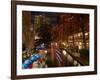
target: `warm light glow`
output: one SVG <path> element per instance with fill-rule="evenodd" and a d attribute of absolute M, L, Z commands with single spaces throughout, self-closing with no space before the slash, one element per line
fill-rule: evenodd
<path fill-rule="evenodd" d="M 79 45 L 79 49 L 82 49 L 82 47 L 83 46 Z"/>
<path fill-rule="evenodd" d="M 66 44 L 63 42 L 62 44 L 65 46 Z"/>
<path fill-rule="evenodd" d="M 82 34 L 83 33 L 78 33 L 79 38 Z"/>
<path fill-rule="evenodd" d="M 67 54 L 65 50 L 62 51 L 65 56 Z"/>
<path fill-rule="evenodd" d="M 82 44 L 83 43 L 79 42 L 79 47 L 78 45 L 79 49 L 82 49 Z"/>
<path fill-rule="evenodd" d="M 79 41 L 79 45 L 82 45 L 81 41 L 80 43 Z"/>
<path fill-rule="evenodd" d="M 55 45 L 57 46 L 58 45 L 56 41 Z"/>
<path fill-rule="evenodd" d="M 35 40 L 38 39 L 40 39 L 40 37 L 36 36 L 35 35 Z"/>
<path fill-rule="evenodd" d="M 43 51 L 46 53 L 47 53 L 47 50 Z"/>
<path fill-rule="evenodd" d="M 87 44 L 88 46 L 88 43 Z"/>
<path fill-rule="evenodd" d="M 78 35 L 80 38 L 80 33 Z"/>
<path fill-rule="evenodd" d="M 89 33 L 85 33 L 86 37 L 88 34 Z"/>

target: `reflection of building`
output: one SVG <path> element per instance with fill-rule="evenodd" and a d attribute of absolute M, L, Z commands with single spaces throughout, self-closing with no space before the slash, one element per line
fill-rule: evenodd
<path fill-rule="evenodd" d="M 37 46 L 41 47 L 40 46 L 41 44 L 45 44 L 46 46 L 46 48 L 45 48 L 48 55 L 47 57 L 46 55 L 48 62 L 47 61 L 48 65 L 50 62 L 50 66 L 53 67 L 69 66 L 73 65 L 74 61 L 78 63 L 77 65 L 81 65 L 81 61 L 82 63 L 85 61 L 81 60 L 83 58 L 84 58 L 82 54 L 82 57 L 80 57 L 81 55 L 79 53 L 85 54 L 84 53 L 89 53 L 85 51 L 84 50 L 79 52 L 79 50 L 84 49 L 89 49 L 89 15 L 85 14 L 74 14 L 56 13 L 53 18 L 49 16 L 46 15 L 46 12 L 45 14 L 41 13 L 38 14 L 38 12 L 33 14 L 32 16 L 31 12 L 24 11 L 23 14 L 23 32 L 22 37 L 23 41 L 22 41 L 24 46 L 23 45 L 23 49 L 25 46 L 26 50 L 25 56 L 23 53 L 23 60 L 24 58 L 26 59 L 26 54 L 29 57 L 35 53 L 38 53 L 39 51 L 39 54 L 42 53 L 44 54 L 45 53 L 44 49 L 43 51 L 36 50 Z M 85 55 L 86 63 L 90 62 L 86 59 L 87 55 Z M 80 60 L 77 60 L 77 58 L 81 58 L 80 59 Z M 45 60 L 46 58 L 42 59 Z M 78 54 L 80 55 L 75 55 Z M 24 51 L 25 49 L 23 50 Z"/>
<path fill-rule="evenodd" d="M 86 60 L 86 64 L 89 64 L 89 51 L 88 53 L 89 47 L 89 15 L 79 14 L 58 14 L 58 23 L 54 28 L 53 26 L 52 32 L 53 30 L 52 34 L 54 41 L 58 43 L 60 47 L 60 48 L 64 48 L 68 51 L 72 51 L 71 52 L 74 57 L 79 57 L 81 61 L 85 62 L 84 61 L 84 57 Z"/>
<path fill-rule="evenodd" d="M 34 22 L 33 22 L 35 30 L 36 30 L 42 26 L 44 24 L 51 24 L 48 22 L 50 22 L 49 18 L 43 15 L 34 15 Z"/>
<path fill-rule="evenodd" d="M 78 46 L 80 50 L 81 49 L 84 48 L 83 41 L 83 39 L 82 32 L 81 32 L 68 36 L 68 43 L 71 45 L 73 45 L 73 36 L 74 38 L 74 45 Z M 85 34 L 86 46 L 87 50 L 89 47 L 89 33 L 87 31 Z"/>
<path fill-rule="evenodd" d="M 59 14 L 58 17 L 59 18 L 58 22 L 59 22 L 56 27 L 53 28 L 54 34 L 52 35 L 56 36 L 54 40 L 57 41 L 61 40 L 59 41 L 64 42 L 65 42 L 69 45 L 75 46 L 79 46 L 79 48 L 89 48 L 89 15 L 85 15 L 75 14 Z"/>
<path fill-rule="evenodd" d="M 35 30 L 36 30 L 41 26 L 42 22 L 42 15 L 35 15 L 34 18 L 34 22 L 33 22 Z"/>
<path fill-rule="evenodd" d="M 33 25 L 31 23 L 31 12 L 25 11 L 23 11 L 22 15 L 23 13 L 23 27 L 22 31 L 23 29 L 22 34 L 22 41 L 26 48 L 30 49 L 34 47 L 34 36 Z"/>

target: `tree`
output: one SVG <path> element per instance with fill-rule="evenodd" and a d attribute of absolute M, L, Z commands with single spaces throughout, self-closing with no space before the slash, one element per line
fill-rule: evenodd
<path fill-rule="evenodd" d="M 41 37 L 42 43 L 49 44 L 52 40 L 51 30 L 52 28 L 50 24 L 42 24 L 40 28 L 38 29 L 39 37 Z"/>

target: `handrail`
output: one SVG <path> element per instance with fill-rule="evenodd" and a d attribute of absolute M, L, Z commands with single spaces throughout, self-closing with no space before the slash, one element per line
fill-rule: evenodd
<path fill-rule="evenodd" d="M 73 54 L 66 49 L 62 48 L 64 50 L 75 60 L 81 65 L 84 66 L 86 64 L 84 63 L 80 60 L 81 59 L 76 58 Z"/>

